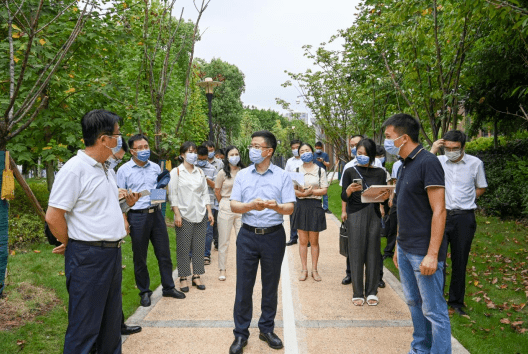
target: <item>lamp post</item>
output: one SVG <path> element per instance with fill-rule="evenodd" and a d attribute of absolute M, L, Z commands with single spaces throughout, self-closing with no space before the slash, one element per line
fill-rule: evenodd
<path fill-rule="evenodd" d="M 215 81 L 214 82 L 212 78 L 206 77 L 203 82 L 198 82 L 197 85 L 204 88 L 206 93 L 206 96 L 208 101 L 209 115 L 208 113 L 209 131 L 209 140 L 214 142 L 214 138 L 212 122 L 212 104 L 213 94 L 214 88 L 222 84 L 220 83 L 222 82 Z"/>

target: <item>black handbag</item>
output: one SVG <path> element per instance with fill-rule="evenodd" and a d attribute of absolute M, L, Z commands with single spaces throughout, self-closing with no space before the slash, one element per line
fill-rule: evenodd
<path fill-rule="evenodd" d="M 346 257 L 348 256 L 348 239 L 347 226 L 345 222 L 342 222 L 340 229 L 339 242 L 339 248 L 340 254 Z"/>

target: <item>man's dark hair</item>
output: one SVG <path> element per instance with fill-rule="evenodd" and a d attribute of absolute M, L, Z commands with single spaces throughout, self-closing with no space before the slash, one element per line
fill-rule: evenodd
<path fill-rule="evenodd" d="M 419 142 L 419 138 L 420 124 L 418 120 L 407 114 L 401 113 L 394 115 L 385 121 L 382 127 L 385 128 L 389 126 L 393 126 L 395 130 L 400 136 L 406 134 L 410 137 L 413 142 L 417 143 Z"/>
<path fill-rule="evenodd" d="M 148 138 L 143 134 L 136 134 L 129 138 L 128 143 L 130 149 L 134 149 L 134 145 L 135 141 L 143 140 L 143 139 L 147 141 L 148 144 Z"/>
<path fill-rule="evenodd" d="M 215 144 L 211 141 L 206 141 L 203 143 L 203 147 L 204 145 L 207 149 L 208 148 L 210 147 L 215 148 Z"/>
<path fill-rule="evenodd" d="M 191 147 L 195 149 L 197 148 L 195 143 L 191 141 L 185 141 L 180 147 L 180 155 L 182 155 L 186 153 Z"/>
<path fill-rule="evenodd" d="M 251 138 L 258 137 L 262 137 L 265 141 L 267 146 L 271 148 L 273 148 L 273 150 L 272 157 L 275 152 L 277 145 L 277 141 L 274 135 L 270 132 L 266 130 L 262 130 L 260 131 L 254 132 L 251 137 Z"/>
<path fill-rule="evenodd" d="M 385 146 L 380 145 L 377 145 L 376 148 L 376 156 L 384 156 L 386 155 L 386 151 L 384 147 Z"/>
<path fill-rule="evenodd" d="M 225 155 L 224 149 L 218 149 L 215 151 L 215 155 Z"/>
<path fill-rule="evenodd" d="M 319 142 L 316 142 L 315 146 L 316 148 L 319 147 L 323 147 L 323 143 L 321 141 L 317 141 Z"/>
<path fill-rule="evenodd" d="M 464 132 L 457 130 L 451 130 L 446 133 L 443 137 L 444 140 L 454 142 L 460 142 L 461 144 L 461 148 L 464 148 L 466 141 L 466 136 Z"/>
<path fill-rule="evenodd" d="M 308 146 L 313 154 L 314 152 L 314 148 L 308 143 L 301 143 L 301 146 L 300 144 L 298 151 L 300 156 L 300 149 L 304 146 Z"/>
<path fill-rule="evenodd" d="M 290 142 L 290 147 L 294 145 L 295 144 L 302 144 L 302 142 L 300 140 L 296 139 L 292 140 Z"/>
<path fill-rule="evenodd" d="M 208 148 L 204 145 L 202 145 L 197 147 L 197 155 L 202 156 L 207 156 L 208 154 Z"/>
<path fill-rule="evenodd" d="M 123 149 L 125 153 L 128 153 L 129 152 L 129 148 L 127 143 L 123 137 L 122 140 L 122 149 Z"/>
<path fill-rule="evenodd" d="M 363 139 L 358 143 L 357 147 L 358 151 L 361 146 L 365 148 L 367 155 L 370 159 L 369 161 L 369 165 L 373 165 L 375 160 L 376 154 L 376 144 L 372 139 L 366 138 L 364 139 Z"/>
<path fill-rule="evenodd" d="M 352 135 L 349 140 L 354 139 L 352 138 L 360 137 L 362 141 L 366 137 L 360 134 L 354 134 L 356 135 Z"/>
<path fill-rule="evenodd" d="M 239 155 L 240 154 L 240 150 L 235 146 L 231 145 L 227 147 L 226 147 L 223 161 L 224 165 L 223 169 L 225 173 L 227 178 L 230 179 L 231 177 L 230 162 L 229 164 L 228 154 L 231 150 L 235 149 L 239 151 Z M 240 160 L 237 165 L 240 169 L 246 168 L 245 167 L 245 166 L 242 162 L 242 160 Z"/>
<path fill-rule="evenodd" d="M 112 136 L 116 123 L 120 124 L 123 119 L 114 113 L 103 109 L 97 109 L 89 112 L 84 115 L 81 120 L 82 133 L 85 146 L 88 147 L 95 145 L 96 140 L 102 135 L 108 135 Z"/>

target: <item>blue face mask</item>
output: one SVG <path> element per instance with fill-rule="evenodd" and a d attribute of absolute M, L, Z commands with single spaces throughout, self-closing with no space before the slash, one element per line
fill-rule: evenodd
<path fill-rule="evenodd" d="M 262 151 L 259 149 L 251 148 L 249 151 L 249 155 L 250 161 L 254 163 L 255 164 L 259 164 L 264 161 L 265 157 L 262 156 Z"/>
<path fill-rule="evenodd" d="M 209 152 L 208 154 L 208 158 L 210 159 L 214 158 L 215 154 L 214 150 L 213 152 Z"/>
<path fill-rule="evenodd" d="M 357 155 L 356 158 L 359 165 L 367 165 L 369 163 L 370 159 L 368 156 L 364 155 Z"/>
<path fill-rule="evenodd" d="M 385 139 L 384 143 L 384 147 L 386 151 L 390 154 L 395 155 L 399 155 L 400 150 L 403 146 L 404 145 L 403 143 L 400 147 L 396 147 L 394 144 L 394 142 L 402 137 L 404 135 L 401 135 L 401 136 L 395 139 Z"/>
<path fill-rule="evenodd" d="M 292 149 L 292 152 L 293 156 L 298 157 L 296 156 L 300 156 L 299 155 L 298 149 Z"/>
<path fill-rule="evenodd" d="M 381 157 L 380 159 L 379 157 L 380 162 L 383 164 L 385 161 L 386 160 L 385 157 Z"/>
<path fill-rule="evenodd" d="M 112 152 L 114 155 L 120 151 L 122 147 L 122 138 L 120 135 L 117 139 L 117 143 L 116 147 L 112 148 Z"/>
<path fill-rule="evenodd" d="M 358 155 L 357 154 L 357 148 L 355 147 L 354 146 L 351 150 L 351 154 L 354 156 Z"/>
<path fill-rule="evenodd" d="M 230 156 L 228 159 L 230 164 L 234 166 L 236 166 L 240 161 L 240 156 L 236 155 L 238 156 Z"/>
<path fill-rule="evenodd" d="M 150 156 L 150 150 L 142 150 L 137 152 L 137 158 L 138 160 L 143 162 L 147 162 Z"/>
<path fill-rule="evenodd" d="M 319 154 L 322 152 L 322 149 L 316 149 L 316 153 Z"/>
<path fill-rule="evenodd" d="M 197 160 L 196 162 L 196 166 L 203 167 L 205 167 L 207 163 L 207 161 L 205 160 Z"/>
<path fill-rule="evenodd" d="M 195 153 L 191 153 L 189 152 L 185 154 L 185 161 L 192 165 L 196 164 L 197 160 L 197 154 Z"/>
<path fill-rule="evenodd" d="M 306 152 L 301 155 L 301 159 L 304 163 L 308 163 L 313 161 L 313 153 L 311 152 Z"/>

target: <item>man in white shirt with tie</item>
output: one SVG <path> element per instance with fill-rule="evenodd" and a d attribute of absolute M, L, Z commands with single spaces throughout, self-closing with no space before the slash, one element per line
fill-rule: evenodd
<path fill-rule="evenodd" d="M 445 200 L 447 213 L 445 231 L 445 236 L 451 248 L 452 274 L 449 289 L 449 296 L 448 305 L 454 309 L 459 315 L 467 315 L 463 309 L 464 301 L 466 280 L 465 275 L 471 245 L 476 229 L 475 210 L 477 206 L 475 201 L 485 192 L 487 185 L 483 162 L 475 156 L 469 155 L 464 152 L 466 137 L 462 131 L 453 130 L 446 133 L 443 138 L 434 142 L 431 152 L 436 154 L 443 146 L 445 154 L 438 157 L 445 172 Z M 444 268 L 444 284 L 445 280 L 445 266 Z"/>

